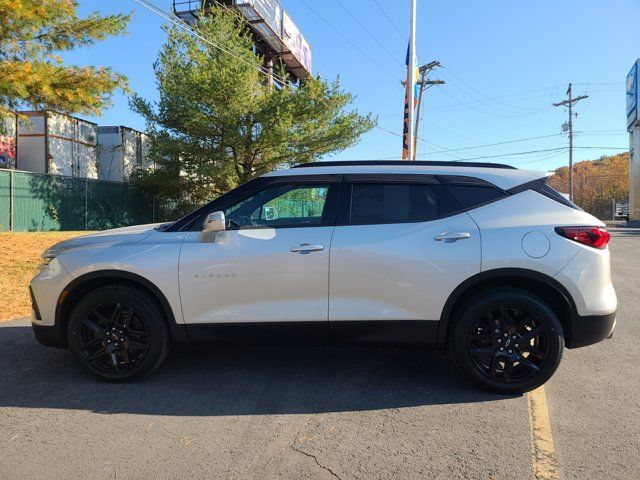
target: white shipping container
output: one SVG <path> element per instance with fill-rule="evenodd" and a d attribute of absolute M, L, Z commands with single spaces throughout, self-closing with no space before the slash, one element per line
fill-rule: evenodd
<path fill-rule="evenodd" d="M 123 126 L 99 126 L 98 131 L 98 179 L 122 182 L 128 181 L 133 171 L 138 168 L 153 169 L 155 164 L 149 159 L 149 137 L 145 133 Z"/>
<path fill-rule="evenodd" d="M 51 111 L 42 112 L 21 112 L 27 117 L 28 121 L 18 123 L 18 143 L 17 166 L 20 170 L 42 173 L 46 173 L 85 178 L 97 178 L 97 125 L 79 118 Z"/>

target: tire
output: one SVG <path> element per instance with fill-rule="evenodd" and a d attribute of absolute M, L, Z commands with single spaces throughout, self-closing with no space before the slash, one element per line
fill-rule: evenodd
<path fill-rule="evenodd" d="M 104 380 L 116 382 L 129 382 L 143 377 L 154 371 L 165 360 L 170 348 L 170 333 L 164 315 L 155 298 L 142 289 L 124 284 L 115 284 L 96 289 L 82 298 L 71 313 L 68 330 L 68 344 L 79 364 L 93 374 Z"/>
<path fill-rule="evenodd" d="M 499 393 L 523 393 L 541 386 L 552 376 L 560 363 L 564 347 L 564 336 L 562 327 L 554 311 L 538 297 L 523 290 L 511 288 L 502 288 L 477 297 L 469 302 L 456 318 L 449 340 L 449 348 L 459 369 L 466 377 L 479 386 Z"/>

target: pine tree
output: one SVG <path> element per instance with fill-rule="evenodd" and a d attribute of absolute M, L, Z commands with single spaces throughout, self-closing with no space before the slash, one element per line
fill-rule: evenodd
<path fill-rule="evenodd" d="M 341 90 L 339 81 L 328 82 L 318 77 L 308 78 L 296 86 L 270 87 L 260 69 L 263 60 L 252 52 L 252 40 L 244 23 L 232 11 L 213 8 L 213 13 L 196 24 L 200 39 L 178 28 L 168 29 L 168 38 L 154 66 L 160 98 L 155 104 L 135 95 L 131 107 L 145 117 L 152 140 L 152 154 L 159 167 L 155 172 L 138 172 L 135 181 L 165 198 L 183 198 L 186 193 L 193 204 L 200 204 L 248 180 L 286 164 L 309 162 L 351 146 L 375 124 L 370 115 L 361 115 L 355 110 L 347 111 L 354 96 Z M 223 47 L 223 51 L 201 38 Z"/>

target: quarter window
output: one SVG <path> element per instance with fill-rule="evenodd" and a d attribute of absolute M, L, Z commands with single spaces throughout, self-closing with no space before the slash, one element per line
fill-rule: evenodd
<path fill-rule="evenodd" d="M 355 183 L 351 189 L 351 195 L 349 224 L 358 224 L 408 223 L 429 221 L 452 214 L 460 209 L 451 196 L 441 185 L 431 184 L 387 184 L 379 183 L 375 184 Z"/>
<path fill-rule="evenodd" d="M 505 193 L 495 187 L 488 185 L 447 185 L 448 190 L 450 191 L 461 206 L 466 209 L 471 209 L 505 196 Z"/>

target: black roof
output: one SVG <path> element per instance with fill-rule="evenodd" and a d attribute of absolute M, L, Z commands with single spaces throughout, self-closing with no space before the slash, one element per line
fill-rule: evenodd
<path fill-rule="evenodd" d="M 381 161 L 371 160 L 358 160 L 356 161 L 325 161 L 313 162 L 295 165 L 291 168 L 322 167 L 347 166 L 422 166 L 455 167 L 471 167 L 509 169 L 517 169 L 510 165 L 495 163 L 484 162 L 428 161 L 421 161 L 385 160 Z"/>

